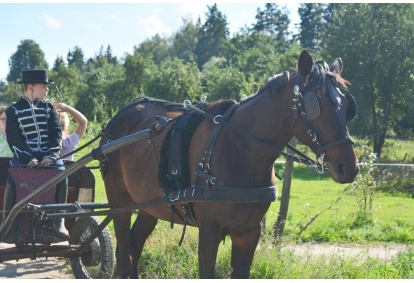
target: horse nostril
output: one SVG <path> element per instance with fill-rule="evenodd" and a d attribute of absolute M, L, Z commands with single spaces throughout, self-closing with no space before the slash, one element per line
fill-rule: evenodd
<path fill-rule="evenodd" d="M 358 173 L 359 171 L 359 167 L 357 166 L 352 165 L 348 163 L 342 163 L 337 166 L 337 173 L 344 182 L 352 182 Z"/>
<path fill-rule="evenodd" d="M 345 174 L 344 164 L 340 164 L 339 166 L 338 164 L 337 173 L 341 176 L 339 177 L 344 178 L 346 173 Z"/>

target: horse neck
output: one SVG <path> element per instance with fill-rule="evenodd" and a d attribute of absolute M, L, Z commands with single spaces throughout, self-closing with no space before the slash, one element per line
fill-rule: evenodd
<path fill-rule="evenodd" d="M 294 117 L 292 108 L 293 106 L 293 94 L 289 94 L 288 87 L 283 87 L 281 91 L 276 93 L 264 89 L 254 96 L 239 105 L 229 120 L 230 123 L 241 130 L 268 144 L 273 149 L 270 149 L 246 137 L 242 137 L 234 131 L 223 129 L 217 142 L 214 153 L 212 167 L 212 174 L 217 177 L 225 184 L 230 184 L 234 186 L 266 186 L 273 185 L 275 181 L 273 165 L 276 158 L 293 136 Z"/>
<path fill-rule="evenodd" d="M 289 91 L 294 87 L 288 82 L 278 91 L 273 91 L 269 85 L 244 103 L 241 103 L 237 110 L 233 115 L 232 119 L 239 128 L 249 133 L 258 139 L 267 143 L 271 146 L 280 151 L 283 149 L 294 135 L 294 122 L 295 122 L 293 109 L 293 91 Z M 253 147 L 258 146 L 253 143 Z"/>

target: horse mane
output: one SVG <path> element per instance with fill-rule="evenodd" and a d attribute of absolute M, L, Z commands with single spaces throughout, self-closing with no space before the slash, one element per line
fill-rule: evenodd
<path fill-rule="evenodd" d="M 351 86 L 351 83 L 347 80 L 343 78 L 342 78 L 340 74 L 334 73 L 335 78 L 336 82 L 346 89 L 347 89 L 350 84 Z"/>
<path fill-rule="evenodd" d="M 274 77 L 269 77 L 265 83 L 261 86 L 257 92 L 252 94 L 241 102 L 242 105 L 242 103 L 246 103 L 253 99 L 269 87 L 271 88 L 273 92 L 277 92 L 281 90 L 285 83 L 285 75 L 282 73 L 278 74 L 273 76 Z"/>
<path fill-rule="evenodd" d="M 237 103 L 233 100 L 227 99 L 223 99 L 207 104 L 203 109 L 204 111 L 212 115 L 217 115 L 222 114 L 229 108 L 234 104 Z"/>

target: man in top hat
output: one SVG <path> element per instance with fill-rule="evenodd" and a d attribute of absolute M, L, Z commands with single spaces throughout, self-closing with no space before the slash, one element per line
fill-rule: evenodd
<path fill-rule="evenodd" d="M 47 70 L 26 70 L 22 72 L 22 79 L 17 82 L 24 85 L 24 93 L 20 100 L 9 105 L 6 111 L 7 121 L 6 127 L 7 141 L 14 155 L 11 161 L 11 166 L 19 167 L 26 166 L 29 168 L 52 165 L 52 164 L 63 165 L 63 160 L 58 159 L 60 155 L 62 135 L 60 123 L 52 101 L 45 99 L 48 92 L 48 85 L 55 83 L 49 80 Z M 16 193 L 13 178 L 9 175 L 5 190 L 4 203 L 3 222 L 15 202 Z M 55 198 L 57 203 L 65 203 L 67 198 L 67 178 L 66 178 L 56 186 Z M 70 236 L 64 225 L 64 219 L 55 219 L 54 224 L 54 229 L 58 237 L 63 238 Z M 64 170 L 63 166 L 56 169 Z"/>

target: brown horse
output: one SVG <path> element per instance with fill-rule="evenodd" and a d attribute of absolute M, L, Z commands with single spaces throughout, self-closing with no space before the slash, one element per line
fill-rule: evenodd
<path fill-rule="evenodd" d="M 293 136 L 311 148 L 330 171 L 333 179 L 340 183 L 351 183 L 359 172 L 352 140 L 349 135 L 346 122 L 357 114 L 355 102 L 349 93 L 344 94 L 339 90 L 345 88 L 347 81 L 341 78 L 342 62 L 339 57 L 328 66 L 325 62 L 315 62 L 306 50 L 298 58 L 298 71 L 290 75 L 286 72 L 272 78 L 254 95 L 238 104 L 232 104 L 227 101 L 215 102 L 204 107 L 202 111 L 216 115 L 214 119 L 203 116 L 191 137 L 187 149 L 188 169 L 183 175 L 192 188 L 204 186 L 217 191 L 233 188 L 253 188 L 259 197 L 263 188 L 271 188 L 275 185 L 274 162 Z M 199 232 L 198 258 L 200 278 L 214 278 L 215 264 L 219 244 L 228 234 L 232 242 L 231 268 L 233 278 L 248 278 L 253 257 L 261 232 L 261 221 L 269 207 L 271 200 L 249 202 L 241 200 L 219 202 L 198 200 L 189 206 L 164 204 L 140 210 L 130 236 L 131 211 L 114 215 L 114 225 L 117 242 L 117 261 L 118 273 L 121 278 L 138 278 L 138 262 L 146 239 L 154 229 L 158 219 L 169 221 L 173 218 L 175 223 L 198 226 Z M 102 173 L 110 208 L 119 208 L 148 201 L 165 198 L 167 190 L 160 185 L 159 176 L 163 155 L 163 143 L 177 119 L 186 111 L 167 104 L 154 103 L 149 100 L 139 100 L 120 111 L 107 125 L 101 144 L 150 128 L 158 115 L 172 119 L 165 131 L 142 142 L 127 146 L 108 154 L 107 159 L 102 165 Z M 187 216 L 190 209 L 192 217 Z"/>

